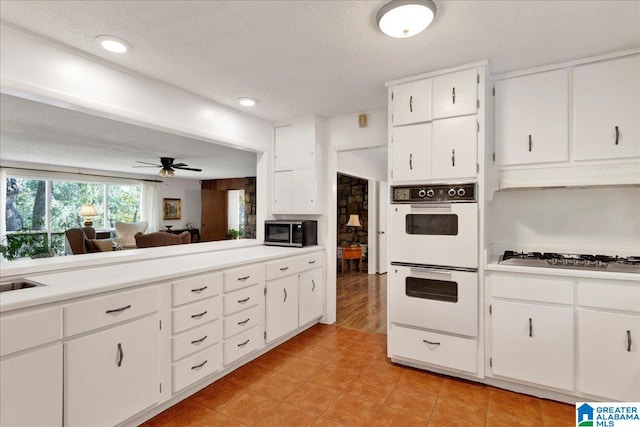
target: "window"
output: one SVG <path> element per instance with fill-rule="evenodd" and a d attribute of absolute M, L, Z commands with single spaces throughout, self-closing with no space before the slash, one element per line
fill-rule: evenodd
<path fill-rule="evenodd" d="M 38 252 L 43 252 L 50 248 L 57 254 L 64 254 L 64 233 L 66 229 L 83 226 L 85 218 L 79 215 L 81 207 L 88 203 L 95 207 L 98 215 L 92 218 L 94 228 L 112 230 L 116 221 L 134 222 L 140 219 L 140 213 L 142 186 L 138 184 L 123 184 L 86 182 L 57 179 L 44 179 L 14 176 L 8 176 L 6 180 L 6 204 L 3 221 L 7 239 L 2 243 L 13 247 L 16 257 L 32 256 Z"/>
<path fill-rule="evenodd" d="M 228 204 L 228 210 L 227 208 L 228 218 L 227 222 L 229 230 L 235 230 L 239 232 L 239 236 L 244 236 L 245 218 L 245 199 L 244 190 L 228 190 L 227 194 Z"/>

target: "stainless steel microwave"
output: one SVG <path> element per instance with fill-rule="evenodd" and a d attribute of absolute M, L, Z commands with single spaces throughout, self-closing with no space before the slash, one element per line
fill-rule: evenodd
<path fill-rule="evenodd" d="M 265 222 L 265 237 L 264 241 L 265 245 L 280 246 L 297 247 L 312 246 L 317 245 L 317 221 L 311 220 L 269 220 Z"/>

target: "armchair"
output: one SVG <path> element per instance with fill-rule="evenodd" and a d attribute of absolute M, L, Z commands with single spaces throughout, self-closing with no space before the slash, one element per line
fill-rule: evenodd
<path fill-rule="evenodd" d="M 65 231 L 65 254 L 71 254 L 73 255 L 113 250 L 113 241 L 110 239 L 96 239 L 96 230 L 92 227 L 85 227 L 81 228 L 73 228 Z"/>
<path fill-rule="evenodd" d="M 120 246 L 124 249 L 136 248 L 136 242 L 135 235 L 138 233 L 144 233 L 148 226 L 148 221 L 140 221 L 135 223 L 117 222 L 115 224 L 115 228 L 118 235 L 114 240 Z"/>
<path fill-rule="evenodd" d="M 191 234 L 189 231 L 185 231 L 178 235 L 165 232 L 154 232 L 146 234 L 139 233 L 135 235 L 136 246 L 139 248 L 144 248 L 174 245 L 183 244 L 187 244 L 191 242 Z"/>

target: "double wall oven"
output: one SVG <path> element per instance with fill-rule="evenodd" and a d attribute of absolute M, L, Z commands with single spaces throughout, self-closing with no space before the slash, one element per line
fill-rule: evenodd
<path fill-rule="evenodd" d="M 392 187 L 390 221 L 390 248 L 392 271 L 389 280 L 389 314 L 391 322 L 406 326 L 471 337 L 476 337 L 478 333 L 478 210 L 475 183 L 448 185 L 416 185 Z"/>

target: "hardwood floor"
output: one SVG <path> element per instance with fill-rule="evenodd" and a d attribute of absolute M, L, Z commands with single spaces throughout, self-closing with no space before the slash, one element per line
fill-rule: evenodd
<path fill-rule="evenodd" d="M 336 284 L 337 290 L 336 325 L 373 333 L 386 334 L 387 304 L 387 274 L 381 274 L 370 275 L 366 273 L 346 271 L 348 272 L 337 274 Z"/>

